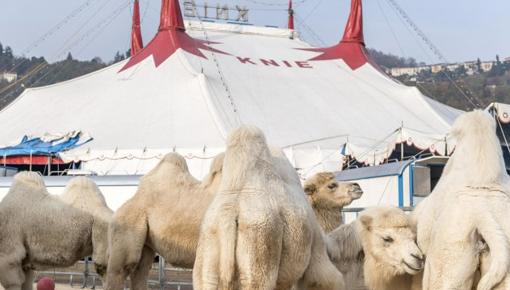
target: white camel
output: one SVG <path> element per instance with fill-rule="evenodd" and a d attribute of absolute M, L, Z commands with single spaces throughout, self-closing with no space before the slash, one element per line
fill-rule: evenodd
<path fill-rule="evenodd" d="M 50 268 L 71 266 L 84 257 L 92 255 L 97 261 L 97 269 L 100 273 L 106 266 L 105 262 L 107 238 L 108 208 L 105 203 L 95 204 L 96 209 L 86 208 L 76 208 L 81 206 L 77 200 L 71 206 L 63 201 L 58 197 L 50 195 L 47 191 L 42 177 L 38 173 L 28 172 L 20 172 L 14 178 L 13 183 L 8 193 L 0 204 L 0 230 L 3 234 L 0 238 L 0 284 L 7 290 L 32 289 L 35 270 L 42 270 Z M 72 180 L 66 188 L 66 198 L 75 194 L 83 194 L 93 199 L 104 200 L 100 192 L 92 181 L 80 178 Z"/>
<path fill-rule="evenodd" d="M 335 177 L 334 173 L 330 172 L 321 172 L 307 179 L 304 185 L 304 190 L 319 222 L 323 230 L 328 233 L 339 227 L 342 223 L 342 209 L 361 197 L 363 192 L 359 184 L 351 182 L 338 182 Z"/>
<path fill-rule="evenodd" d="M 223 176 L 220 187 L 204 218 L 201 230 L 193 276 L 194 289 L 199 290 L 226 289 L 290 289 L 299 284 L 300 289 L 345 289 L 342 276 L 329 261 L 321 230 L 311 208 L 306 201 L 304 192 L 290 163 L 275 163 L 272 157 L 263 134 L 259 129 L 249 126 L 243 126 L 231 133 L 228 138 L 223 169 Z"/>
<path fill-rule="evenodd" d="M 376 207 L 365 210 L 361 213 L 356 221 L 350 224 L 343 225 L 329 234 L 328 251 L 333 262 L 344 275 L 346 282 L 346 288 L 350 290 L 397 290 L 420 289 L 421 275 L 418 275 L 424 266 L 424 256 L 416 244 L 415 228 L 412 223 L 410 217 L 398 208 L 388 207 Z"/>
<path fill-rule="evenodd" d="M 202 219 L 218 188 L 222 173 L 223 154 L 218 155 L 213 161 L 208 176 L 201 182 L 197 180 L 190 174 L 185 159 L 178 154 L 172 153 L 165 156 L 155 168 L 142 178 L 136 194 L 117 211 L 110 226 L 109 239 L 109 250 L 110 254 L 105 289 L 116 290 L 123 290 L 126 277 L 130 276 L 131 284 L 131 289 L 140 290 L 147 288 L 147 277 L 156 252 L 162 256 L 169 263 L 177 267 L 192 268 L 194 263 L 200 227 Z"/>
<path fill-rule="evenodd" d="M 92 228 L 92 240 L 98 241 L 94 243 L 94 249 L 92 259 L 95 265 L 96 271 L 102 277 L 106 274 L 106 270 L 108 261 L 108 228 L 114 212 L 109 208 L 103 195 L 94 181 L 86 177 L 75 177 L 70 180 L 66 186 L 63 193 L 57 196 L 64 202 L 94 217 L 94 225 Z"/>
<path fill-rule="evenodd" d="M 460 116 L 453 125 L 452 134 L 457 140 L 455 151 L 446 166 L 443 175 L 433 192 L 417 208 L 414 213 L 418 228 L 418 244 L 427 256 L 423 284 L 423 290 L 470 289 L 477 283 L 478 290 L 503 289 L 510 289 L 509 269 L 510 265 L 510 214 L 508 210 L 510 203 L 509 179 L 505 167 L 499 140 L 496 134 L 496 125 L 494 120 L 487 112 L 475 111 Z M 481 270 L 481 278 L 477 282 L 476 277 L 477 270 Z M 489 252 L 483 252 L 485 242 Z"/>

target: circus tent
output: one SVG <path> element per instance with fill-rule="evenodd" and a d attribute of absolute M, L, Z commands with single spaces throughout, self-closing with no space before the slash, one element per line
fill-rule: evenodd
<path fill-rule="evenodd" d="M 82 168 L 102 175 L 115 174 L 143 174 L 152 168 L 165 153 L 175 151 L 188 158 L 192 172 L 199 177 L 206 172 L 210 159 L 223 149 L 227 133 L 241 124 L 254 124 L 265 132 L 270 143 L 283 149 L 293 164 L 305 174 L 318 170 L 340 169 L 344 155 L 349 154 L 360 162 L 378 164 L 389 157 L 397 144 L 403 142 L 421 149 L 427 149 L 436 154 L 444 154 L 451 150 L 446 137 L 452 123 L 460 111 L 437 102 L 422 94 L 417 88 L 405 86 L 384 74 L 370 58 L 366 50 L 363 35 L 362 0 L 353 0 L 350 14 L 342 40 L 336 46 L 325 48 L 312 47 L 300 39 L 296 31 L 289 29 L 196 21 L 183 21 L 178 0 L 163 0 L 159 31 L 151 41 L 129 59 L 79 78 L 49 86 L 28 89 L 0 113 L 0 123 L 3 128 L 0 140 L 0 157 L 7 164 L 26 161 L 26 155 L 38 154 L 37 147 L 27 147 L 23 156 L 12 150 L 29 137 L 65 145 L 73 137 L 72 147 L 58 146 L 56 152 L 39 152 L 58 155 L 62 162 L 81 161 Z"/>

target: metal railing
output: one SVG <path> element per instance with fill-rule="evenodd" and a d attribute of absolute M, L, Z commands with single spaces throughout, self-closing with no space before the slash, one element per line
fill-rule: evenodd
<path fill-rule="evenodd" d="M 68 276 L 69 284 L 73 288 L 75 284 L 75 278 L 80 277 L 82 282 L 80 286 L 81 289 L 87 288 L 91 280 L 91 289 L 96 289 L 96 281 L 99 277 L 98 274 L 90 271 L 90 267 L 92 263 L 89 258 L 85 258 L 83 261 L 79 261 L 77 265 L 83 265 L 83 271 L 79 272 L 69 272 L 64 270 L 60 271 L 43 271 L 37 272 L 37 277 L 46 276 L 52 276 L 56 279 L 58 277 L 63 277 Z"/>
<path fill-rule="evenodd" d="M 98 274 L 90 270 L 93 264 L 91 260 L 87 258 L 77 263 L 78 267 L 83 266 L 83 271 L 67 271 L 63 270 L 57 271 L 38 271 L 36 277 L 39 278 L 44 276 L 53 277 L 56 281 L 60 281 L 63 279 L 68 282 L 71 287 L 79 286 L 79 288 L 84 289 L 86 288 L 95 289 L 102 286 L 101 280 Z M 158 262 L 157 266 L 153 266 L 152 270 L 157 270 L 157 280 L 149 279 L 148 284 L 154 288 L 158 288 L 163 289 L 169 286 L 181 290 L 183 286 L 192 287 L 192 282 L 182 281 L 171 281 L 167 280 L 166 275 L 167 272 L 191 272 L 191 269 L 186 269 L 167 267 L 163 257 L 158 257 L 159 262 Z M 79 285 L 75 282 L 79 280 Z M 128 289 L 127 285 L 124 289 Z"/>

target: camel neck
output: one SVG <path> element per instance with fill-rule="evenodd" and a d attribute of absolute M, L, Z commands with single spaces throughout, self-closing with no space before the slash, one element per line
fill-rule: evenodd
<path fill-rule="evenodd" d="M 323 203 L 318 202 L 314 202 L 313 207 L 315 214 L 319 223 L 326 234 L 331 232 L 337 228 L 342 224 L 342 218 L 341 207 L 328 205 Z"/>

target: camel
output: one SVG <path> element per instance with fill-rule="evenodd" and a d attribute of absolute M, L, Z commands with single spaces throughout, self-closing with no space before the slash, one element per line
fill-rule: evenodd
<path fill-rule="evenodd" d="M 283 289 L 292 289 L 296 285 L 301 289 L 345 289 L 342 276 L 328 259 L 325 243 L 322 236 L 322 231 L 306 198 L 298 178 L 290 163 L 274 162 L 264 135 L 258 128 L 250 126 L 242 126 L 231 133 L 228 138 L 223 168 L 223 177 L 218 191 L 207 211 L 202 224 L 193 274 L 193 285 L 195 290 L 229 289 Z"/>
<path fill-rule="evenodd" d="M 321 172 L 307 179 L 304 185 L 304 190 L 307 195 L 308 200 L 311 205 L 322 228 L 326 234 L 339 227 L 342 223 L 342 209 L 362 196 L 363 192 L 359 184 L 350 182 L 337 182 L 335 176 L 332 172 Z"/>
<path fill-rule="evenodd" d="M 110 290 L 123 290 L 126 277 L 130 276 L 131 284 L 131 289 L 140 290 L 147 288 L 147 278 L 156 252 L 165 258 L 166 262 L 178 267 L 187 268 L 192 268 L 195 260 L 195 256 L 202 219 L 217 190 L 222 174 L 223 154 L 218 155 L 212 162 L 208 176 L 201 182 L 195 179 L 190 173 L 184 158 L 176 153 L 166 154 L 157 166 L 141 179 L 139 187 L 134 197 L 129 200 L 116 212 L 110 225 L 109 238 L 109 259 L 105 289 Z"/>
<path fill-rule="evenodd" d="M 0 238 L 0 284 L 7 290 L 31 290 L 33 286 L 34 271 L 58 267 L 66 267 L 74 265 L 78 260 L 91 255 L 95 258 L 98 272 L 106 268 L 106 264 L 102 264 L 105 260 L 107 239 L 108 209 L 105 203 L 100 202 L 96 204 L 91 203 L 84 207 L 80 204 L 79 199 L 75 199 L 72 206 L 56 196 L 50 195 L 46 189 L 43 179 L 38 173 L 30 172 L 21 172 L 14 177 L 12 185 L 8 193 L 0 204 L 0 230 L 3 234 Z M 87 179 L 79 178 L 72 180 L 66 188 L 63 198 L 70 202 L 72 194 L 83 194 L 92 199 L 105 201 L 94 183 Z M 91 205 L 96 208 L 86 208 Z"/>
<path fill-rule="evenodd" d="M 356 221 L 350 224 L 343 225 L 328 235 L 328 249 L 330 257 L 339 270 L 345 274 L 347 290 L 395 290 L 420 289 L 421 275 L 418 275 L 424 266 L 424 256 L 416 244 L 415 228 L 409 216 L 399 209 L 391 207 L 376 207 L 365 210 L 361 213 Z"/>
<path fill-rule="evenodd" d="M 461 115 L 454 123 L 451 134 L 457 141 L 455 150 L 447 164 L 440 180 L 431 194 L 419 204 L 413 215 L 417 223 L 418 243 L 427 257 L 424 273 L 423 290 L 436 289 L 471 289 L 474 285 L 478 290 L 501 289 L 510 289 L 509 269 L 510 265 L 510 215 L 508 211 L 510 200 L 509 178 L 506 171 L 499 141 L 496 133 L 496 122 L 487 112 L 475 111 Z M 475 277 L 480 272 L 480 281 Z"/>
<path fill-rule="evenodd" d="M 75 177 L 69 181 L 63 193 L 58 196 L 64 203 L 71 205 L 71 206 L 89 214 L 94 217 L 94 225 L 92 228 L 92 234 L 93 240 L 99 241 L 94 244 L 94 249 L 92 259 L 95 265 L 96 273 L 102 277 L 106 274 L 106 270 L 108 261 L 108 228 L 114 212 L 109 208 L 103 195 L 95 183 L 90 179 L 86 177 Z"/>

